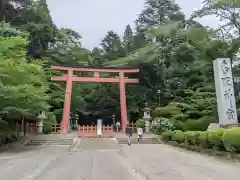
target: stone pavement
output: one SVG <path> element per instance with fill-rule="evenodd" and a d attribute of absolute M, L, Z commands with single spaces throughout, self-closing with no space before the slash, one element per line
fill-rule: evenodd
<path fill-rule="evenodd" d="M 240 172 L 240 163 L 234 163 L 217 159 L 216 158 L 192 152 L 162 144 L 154 145 L 144 145 L 139 144 L 141 145 L 125 146 L 122 147 L 122 155 L 126 157 L 132 165 L 140 174 L 144 176 L 149 180 L 240 180 L 239 170 Z"/>
<path fill-rule="evenodd" d="M 114 139 L 83 139 L 78 141 L 70 150 L 68 146 L 44 146 L 25 148 L 24 151 L 15 153 L 7 152 L 0 154 L 0 179 L 13 180 L 85 180 L 123 180 L 142 180 L 141 175 L 135 173 L 117 153 L 121 149 Z"/>
<path fill-rule="evenodd" d="M 189 152 L 160 144 L 151 145 L 139 144 L 130 146 L 117 144 L 114 139 L 78 139 L 71 148 L 67 145 L 59 146 L 44 146 L 25 149 L 16 153 L 11 152 L 7 152 L 0 154 L 0 180 L 87 180 L 161 180 L 235 180 L 240 179 L 238 171 L 240 170 L 240 164 L 220 161 L 213 158 L 200 155 L 195 153 Z"/>

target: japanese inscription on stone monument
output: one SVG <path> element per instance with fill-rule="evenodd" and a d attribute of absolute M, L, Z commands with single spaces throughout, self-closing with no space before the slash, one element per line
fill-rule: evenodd
<path fill-rule="evenodd" d="M 219 124 L 235 124 L 238 122 L 236 108 L 234 91 L 232 74 L 231 65 L 230 59 L 226 58 L 220 58 L 216 60 L 215 60 L 213 64 L 214 65 L 214 69 L 215 85 L 217 98 L 218 110 L 219 120 Z"/>

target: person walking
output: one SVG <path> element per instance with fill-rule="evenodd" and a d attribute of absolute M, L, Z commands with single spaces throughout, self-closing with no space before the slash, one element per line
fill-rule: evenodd
<path fill-rule="evenodd" d="M 127 137 L 128 141 L 128 144 L 130 147 L 131 143 L 132 129 L 128 123 L 125 130 L 125 133 Z"/>
<path fill-rule="evenodd" d="M 139 143 L 142 138 L 143 134 L 143 128 L 139 126 L 137 128 L 137 142 Z"/>
<path fill-rule="evenodd" d="M 119 121 L 117 121 L 116 124 L 116 129 L 118 133 L 120 131 L 120 127 L 121 125 Z"/>

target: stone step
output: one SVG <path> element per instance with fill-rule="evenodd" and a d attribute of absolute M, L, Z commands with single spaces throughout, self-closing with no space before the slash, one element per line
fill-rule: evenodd
<path fill-rule="evenodd" d="M 131 144 L 158 144 L 160 143 L 158 139 L 156 138 L 144 138 L 138 143 L 136 138 L 132 138 L 131 140 Z M 118 144 L 128 144 L 128 142 L 127 138 L 118 138 L 116 139 Z"/>
<path fill-rule="evenodd" d="M 37 146 L 46 145 L 50 146 L 59 145 L 72 145 L 73 141 L 72 139 L 56 139 L 54 140 L 31 140 L 25 145 L 28 146 Z"/>
<path fill-rule="evenodd" d="M 53 140 L 48 143 L 48 145 L 72 145 L 73 141 L 72 139 L 60 139 L 58 140 Z"/>
<path fill-rule="evenodd" d="M 26 146 L 40 146 L 45 144 L 49 141 L 47 140 L 31 140 L 27 142 Z"/>

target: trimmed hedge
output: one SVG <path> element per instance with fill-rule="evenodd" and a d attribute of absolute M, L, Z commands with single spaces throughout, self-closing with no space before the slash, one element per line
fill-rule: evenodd
<path fill-rule="evenodd" d="M 229 152 L 240 153 L 240 127 L 234 127 L 236 128 L 226 129 L 220 128 L 215 130 L 203 131 L 188 131 L 184 132 L 179 130 L 163 132 L 161 135 L 164 141 L 174 141 L 178 143 L 178 144 L 182 144 L 196 146 L 200 146 L 206 148 L 211 148 L 215 150 L 224 150 Z"/>
<path fill-rule="evenodd" d="M 236 128 L 233 128 L 226 130 L 224 134 L 223 133 L 223 138 L 222 138 L 224 146 L 227 151 L 232 152 L 240 153 L 240 127 Z"/>
<path fill-rule="evenodd" d="M 44 134 L 48 134 L 52 133 L 52 124 L 53 126 L 52 122 L 48 121 L 44 121 L 43 126 L 43 132 Z"/>
<path fill-rule="evenodd" d="M 200 133 L 198 137 L 199 143 L 200 146 L 204 147 L 208 147 L 208 131 L 204 131 Z"/>
<path fill-rule="evenodd" d="M 176 133 L 173 131 L 166 131 L 161 134 L 163 138 L 163 139 L 168 141 L 172 140 L 172 136 Z"/>
<path fill-rule="evenodd" d="M 8 123 L 6 121 L 2 120 L 0 120 L 0 146 L 3 145 L 10 143 L 12 143 L 18 140 L 19 138 L 19 137 L 18 133 L 14 131 L 10 128 Z"/>
<path fill-rule="evenodd" d="M 225 129 L 221 128 L 218 129 L 209 131 L 208 132 L 208 145 L 213 148 L 216 149 L 222 148 L 223 147 L 223 143 L 222 138 L 225 131 Z"/>
<path fill-rule="evenodd" d="M 178 142 L 179 143 L 183 143 L 185 140 L 185 136 L 184 132 L 180 131 L 175 131 L 175 132 L 172 137 L 172 140 Z"/>
<path fill-rule="evenodd" d="M 141 119 L 138 119 L 135 124 L 138 126 L 143 127 L 145 127 L 145 120 Z"/>

